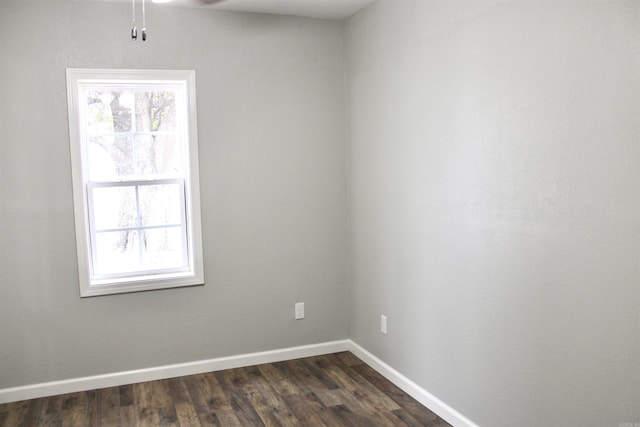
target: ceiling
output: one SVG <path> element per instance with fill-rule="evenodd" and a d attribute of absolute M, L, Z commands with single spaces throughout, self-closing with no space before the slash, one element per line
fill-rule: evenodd
<path fill-rule="evenodd" d="M 357 12 L 375 1 L 376 0 L 219 0 L 213 4 L 205 5 L 203 1 L 199 0 L 172 0 L 171 2 L 163 5 L 154 5 L 157 7 L 180 6 L 178 7 L 193 7 L 206 9 L 261 13 L 302 16 L 315 18 L 338 19 L 343 19 Z M 101 0 L 104 1 L 116 1 L 120 2 L 132 0 Z M 135 0 L 137 4 L 143 0 Z M 152 0 L 146 0 L 149 4 Z"/>

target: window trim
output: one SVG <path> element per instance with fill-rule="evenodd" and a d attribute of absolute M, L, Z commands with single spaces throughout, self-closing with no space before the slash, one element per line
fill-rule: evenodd
<path fill-rule="evenodd" d="M 80 296 L 85 297 L 200 285 L 204 285 L 204 273 L 200 206 L 199 173 L 195 76 L 195 70 L 142 70 L 120 69 L 90 69 L 68 68 L 66 72 L 72 181 L 79 279 Z M 187 111 L 185 125 L 188 136 L 187 163 L 189 168 L 185 181 L 185 210 L 189 264 L 190 268 L 188 272 L 177 271 L 160 274 L 153 272 L 132 277 L 103 279 L 92 278 L 91 237 L 88 209 L 89 209 L 87 155 L 85 136 L 80 127 L 82 123 L 80 115 L 80 85 L 84 83 L 100 83 L 109 81 L 113 86 L 139 83 L 177 83 L 184 85 Z"/>

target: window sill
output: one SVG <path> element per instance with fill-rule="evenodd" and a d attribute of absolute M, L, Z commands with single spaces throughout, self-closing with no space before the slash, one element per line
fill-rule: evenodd
<path fill-rule="evenodd" d="M 81 290 L 81 298 L 88 297 L 127 293 L 140 292 L 153 290 L 204 285 L 204 280 L 200 277 L 196 277 L 192 274 L 177 273 L 170 275 L 164 275 L 160 278 L 155 275 L 138 277 L 134 280 L 129 279 L 97 281 Z"/>

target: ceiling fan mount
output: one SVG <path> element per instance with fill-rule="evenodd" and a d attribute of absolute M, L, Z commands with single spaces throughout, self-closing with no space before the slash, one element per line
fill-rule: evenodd
<path fill-rule="evenodd" d="M 130 33 L 131 38 L 134 42 L 138 37 L 138 30 L 136 26 L 136 0 L 132 0 L 132 27 Z M 141 37 L 142 41 L 147 41 L 146 18 L 146 0 L 141 0 L 142 20 Z M 194 3 L 204 6 L 211 5 L 224 1 L 225 0 L 188 0 Z M 164 1 L 158 0 L 157 3 L 165 3 L 171 0 L 166 0 Z"/>

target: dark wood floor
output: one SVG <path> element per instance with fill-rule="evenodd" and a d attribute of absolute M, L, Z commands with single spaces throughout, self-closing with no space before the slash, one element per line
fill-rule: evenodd
<path fill-rule="evenodd" d="M 384 378 L 349 352 L 340 353 L 182 377 L 29 400 L 0 405 L 0 426 L 264 426 L 424 426 L 443 427 L 449 425 L 433 413 Z"/>

